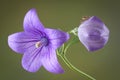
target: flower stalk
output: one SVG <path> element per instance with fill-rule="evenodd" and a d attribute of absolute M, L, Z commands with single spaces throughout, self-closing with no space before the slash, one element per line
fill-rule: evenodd
<path fill-rule="evenodd" d="M 91 76 L 80 70 L 70 63 L 70 62 L 64 54 L 64 56 L 60 56 L 70 69 L 71 69 L 80 73 L 82 75 L 80 76 L 85 76 L 86 77 L 90 80 L 97 80 Z"/>
<path fill-rule="evenodd" d="M 61 58 L 65 63 L 71 70 L 79 72 L 81 75 L 82 76 L 83 76 L 89 79 L 90 80 L 96 80 L 96 79 L 82 71 L 77 68 L 67 59 L 66 54 L 69 47 L 74 44 L 80 41 L 79 40 L 75 35 L 74 39 L 69 42 L 65 48 L 64 44 L 62 47 L 57 50 L 58 57 L 59 55 Z M 74 33 L 73 32 L 73 34 L 74 34 Z"/>

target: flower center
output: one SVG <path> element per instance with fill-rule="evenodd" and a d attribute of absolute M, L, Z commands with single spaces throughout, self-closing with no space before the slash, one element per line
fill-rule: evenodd
<path fill-rule="evenodd" d="M 39 48 L 40 46 L 44 46 L 48 45 L 48 41 L 49 42 L 47 38 L 45 37 L 44 37 L 39 40 L 41 41 L 36 42 L 35 45 L 36 48 Z"/>

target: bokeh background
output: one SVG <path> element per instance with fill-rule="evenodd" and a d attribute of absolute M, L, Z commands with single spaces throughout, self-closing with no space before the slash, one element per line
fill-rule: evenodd
<path fill-rule="evenodd" d="M 120 1 L 112 0 L 0 0 L 0 80 L 88 80 L 84 77 L 83 77 L 78 73 L 69 69 L 59 57 L 59 61 L 63 68 L 64 68 L 65 72 L 64 74 L 53 74 L 48 72 L 42 67 L 38 72 L 34 73 L 30 73 L 24 70 L 21 65 L 21 61 L 22 55 L 18 54 L 17 54 L 8 47 L 7 39 L 10 34 L 17 32 L 23 31 L 23 20 L 26 13 L 26 12 L 32 8 L 36 8 L 37 11 L 40 19 L 44 25 L 44 26 L 52 28 L 59 28 L 65 31 L 69 31 L 75 27 L 79 26 L 81 18 L 84 16 L 90 16 L 94 15 L 99 17 L 108 27 L 110 31 L 110 37 L 108 42 L 106 46 L 102 49 L 98 51 L 92 53 L 87 51 L 84 46 L 80 43 L 71 46 L 67 54 L 67 58 L 71 61 L 71 63 L 81 70 L 96 78 L 98 80 L 120 80 L 120 45 L 120 30 Z"/>

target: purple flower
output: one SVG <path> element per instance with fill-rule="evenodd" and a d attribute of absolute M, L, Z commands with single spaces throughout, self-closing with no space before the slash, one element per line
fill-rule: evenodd
<path fill-rule="evenodd" d="M 64 72 L 57 59 L 56 53 L 56 49 L 58 48 L 65 42 L 69 39 L 69 34 L 64 32 L 60 30 L 45 28 L 44 27 L 42 23 L 40 21 L 38 17 L 35 9 L 31 9 L 25 16 L 23 25 L 24 27 L 24 32 L 20 32 L 16 33 L 13 34 L 8 37 L 8 43 L 11 49 L 16 52 L 22 54 L 23 54 L 22 63 L 23 68 L 28 71 L 30 72 L 34 72 L 38 71 L 38 69 L 42 66 L 47 70 L 50 72 L 55 73 L 62 73 Z"/>
<path fill-rule="evenodd" d="M 95 16 L 93 16 L 91 17 L 86 20 L 79 26 L 78 31 L 78 36 L 83 45 L 87 48 L 88 51 L 95 51 L 102 48 L 102 46 L 103 48 L 106 43 L 107 43 L 109 36 L 109 31 L 107 27 L 105 25 L 100 19 Z"/>

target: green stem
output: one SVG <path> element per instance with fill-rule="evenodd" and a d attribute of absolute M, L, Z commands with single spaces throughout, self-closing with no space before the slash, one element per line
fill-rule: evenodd
<path fill-rule="evenodd" d="M 89 75 L 80 70 L 71 64 L 70 62 L 66 57 L 66 53 L 69 47 L 73 44 L 77 43 L 79 40 L 76 36 L 65 48 L 64 45 L 63 45 L 61 49 L 63 49 L 61 51 L 57 51 L 58 54 L 66 64 L 69 68 L 80 73 L 81 74 L 86 77 L 90 79 L 88 80 L 96 80 L 96 79 Z"/>
<path fill-rule="evenodd" d="M 65 55 L 68 49 L 71 45 L 76 43 L 80 41 L 79 40 L 78 37 L 76 37 L 65 47 L 64 52 Z"/>
<path fill-rule="evenodd" d="M 67 58 L 65 57 L 67 56 L 61 56 L 61 57 L 65 63 L 66 63 L 69 68 L 78 72 L 84 76 L 89 78 L 91 80 L 96 80 L 96 79 L 89 75 L 80 70 L 71 64 Z"/>
<path fill-rule="evenodd" d="M 71 67 L 70 63 L 68 63 L 64 57 L 60 55 L 59 55 L 69 68 L 73 70 L 72 65 Z"/>

